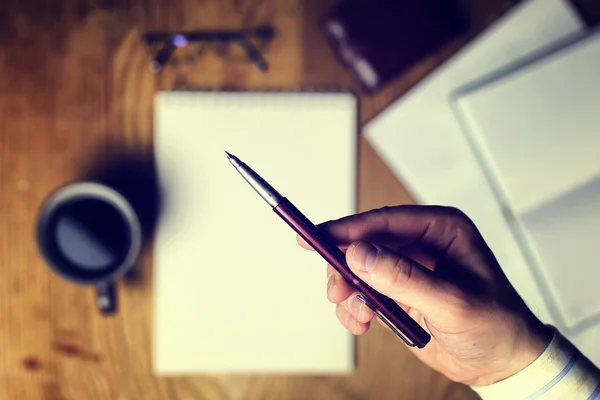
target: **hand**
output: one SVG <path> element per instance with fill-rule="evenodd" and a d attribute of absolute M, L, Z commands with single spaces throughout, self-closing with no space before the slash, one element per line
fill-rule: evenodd
<path fill-rule="evenodd" d="M 506 379 L 523 369 L 537 358 L 550 342 L 553 333 L 535 317 L 506 278 L 494 256 L 475 226 L 462 212 L 451 208 L 427 206 L 400 206 L 372 211 L 321 224 L 320 229 L 327 231 L 346 253 L 346 260 L 352 271 L 361 279 L 376 290 L 394 300 L 433 337 L 424 349 L 411 349 L 418 358 L 453 381 L 475 386 L 487 385 Z M 356 297 L 358 292 L 354 291 L 336 270 L 328 266 L 327 298 L 337 305 L 337 317 L 346 329 L 357 335 L 366 333 L 374 314 Z M 298 236 L 298 242 L 305 248 L 312 248 Z"/>

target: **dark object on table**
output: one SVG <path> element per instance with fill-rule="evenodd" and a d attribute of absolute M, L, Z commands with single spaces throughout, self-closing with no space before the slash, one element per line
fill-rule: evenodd
<path fill-rule="evenodd" d="M 253 63 L 263 72 L 268 71 L 268 64 L 262 55 L 262 53 L 275 36 L 275 28 L 268 26 L 262 26 L 255 29 L 227 30 L 210 30 L 179 32 L 153 32 L 145 34 L 143 38 L 144 43 L 150 48 L 153 58 L 149 69 L 158 74 L 166 64 L 176 64 L 192 62 L 203 54 L 209 47 L 214 49 L 219 56 L 229 60 L 239 60 Z"/>
<path fill-rule="evenodd" d="M 453 0 L 346 0 L 333 9 L 324 19 L 323 28 L 338 57 L 360 82 L 365 91 L 373 92 L 401 74 L 416 63 L 467 31 L 469 21 Z"/>
<path fill-rule="evenodd" d="M 55 191 L 44 202 L 38 217 L 37 230 L 37 242 L 41 253 L 52 270 L 62 277 L 76 283 L 96 286 L 97 306 L 103 314 L 110 315 L 117 311 L 116 281 L 128 273 L 136 263 L 142 247 L 143 237 L 138 214 L 122 194 L 107 186 L 92 181 L 84 181 L 69 184 Z"/>

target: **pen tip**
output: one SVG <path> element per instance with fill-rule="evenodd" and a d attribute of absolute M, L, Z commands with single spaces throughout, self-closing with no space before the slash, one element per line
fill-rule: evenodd
<path fill-rule="evenodd" d="M 228 159 L 230 159 L 232 156 L 229 152 L 225 151 L 225 153 Z"/>

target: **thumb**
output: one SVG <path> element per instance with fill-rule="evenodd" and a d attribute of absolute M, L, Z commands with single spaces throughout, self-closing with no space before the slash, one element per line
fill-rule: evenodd
<path fill-rule="evenodd" d="M 449 302 L 451 296 L 450 285 L 436 277 L 430 270 L 411 259 L 384 248 L 379 248 L 364 242 L 356 242 L 351 245 L 346 253 L 347 262 L 351 270 L 362 280 L 374 289 L 390 298 L 417 310 L 425 316 L 447 309 L 453 302 Z"/>

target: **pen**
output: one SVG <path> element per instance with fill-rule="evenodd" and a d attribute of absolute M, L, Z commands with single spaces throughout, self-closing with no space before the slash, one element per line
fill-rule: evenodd
<path fill-rule="evenodd" d="M 286 198 L 281 195 L 267 182 L 247 165 L 230 153 L 225 152 L 227 157 L 230 162 L 248 183 L 273 209 L 276 213 L 320 255 L 341 274 L 343 278 L 359 292 L 358 298 L 400 338 L 409 346 L 423 348 L 430 341 L 430 335 L 399 306 L 395 301 L 376 291 L 361 280 L 351 271 L 346 262 L 345 254 L 341 251 L 331 237 L 321 231 Z"/>

